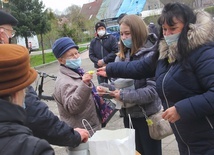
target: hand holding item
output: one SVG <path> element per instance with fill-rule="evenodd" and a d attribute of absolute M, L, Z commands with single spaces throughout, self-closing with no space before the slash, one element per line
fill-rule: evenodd
<path fill-rule="evenodd" d="M 120 101 L 121 100 L 120 97 L 120 90 L 116 89 L 115 91 L 112 91 L 112 93 L 115 99 Z"/>
<path fill-rule="evenodd" d="M 80 134 L 81 138 L 81 142 L 87 142 L 89 137 L 89 132 L 85 129 L 77 128 L 73 129 L 78 132 Z"/>
<path fill-rule="evenodd" d="M 111 92 L 108 87 L 101 86 L 97 86 L 97 91 L 100 96 L 104 95 L 105 94 L 110 94 Z"/>
<path fill-rule="evenodd" d="M 85 73 L 82 77 L 83 82 L 87 85 L 90 85 L 91 81 L 92 77 L 93 79 L 93 74 L 91 74 L 87 72 L 88 73 Z"/>
<path fill-rule="evenodd" d="M 92 70 L 91 70 L 86 73 L 88 73 L 92 75 L 96 72 Z"/>
<path fill-rule="evenodd" d="M 105 66 L 97 69 L 97 75 L 105 77 L 107 77 L 106 71 L 106 67 Z"/>
<path fill-rule="evenodd" d="M 104 62 L 102 58 L 100 61 L 99 59 L 97 65 L 100 67 L 104 66 L 105 63 Z"/>
<path fill-rule="evenodd" d="M 171 123 L 173 123 L 180 119 L 180 116 L 177 111 L 175 107 L 175 106 L 168 108 L 167 110 L 163 112 L 163 116 L 162 114 L 163 119 L 167 120 Z"/>

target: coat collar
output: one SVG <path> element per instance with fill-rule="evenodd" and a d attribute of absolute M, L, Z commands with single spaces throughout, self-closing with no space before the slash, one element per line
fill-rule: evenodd
<path fill-rule="evenodd" d="M 189 25 L 188 37 L 189 45 L 190 52 L 200 46 L 209 42 L 214 41 L 214 23 L 210 15 L 204 11 L 199 11 L 195 12 L 197 20 L 196 19 L 196 23 L 192 24 Z M 160 53 L 159 58 L 160 59 L 168 58 L 169 62 L 175 62 L 175 61 L 180 59 L 180 55 L 177 48 L 177 43 L 172 44 L 169 48 L 165 41 L 166 40 L 161 40 L 159 45 L 159 49 Z"/>
<path fill-rule="evenodd" d="M 146 45 L 145 43 L 144 47 L 140 48 L 135 55 L 135 56 L 139 56 L 146 53 L 153 51 L 156 51 L 158 48 L 158 38 L 154 33 L 150 33 L 147 40 Z"/>
<path fill-rule="evenodd" d="M 73 69 L 70 69 L 62 65 L 60 65 L 60 69 L 59 67 L 61 73 L 75 79 L 80 79 L 81 77 L 81 75 L 80 75 L 72 70 Z"/>
<path fill-rule="evenodd" d="M 26 120 L 25 111 L 21 106 L 16 105 L 4 100 L 0 99 L 0 110 L 1 108 L 0 117 L 0 122 L 18 122 L 20 124 L 24 124 Z"/>

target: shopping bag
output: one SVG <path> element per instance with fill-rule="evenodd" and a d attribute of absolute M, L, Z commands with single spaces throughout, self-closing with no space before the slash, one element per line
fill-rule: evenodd
<path fill-rule="evenodd" d="M 105 127 L 110 120 L 118 110 L 117 108 L 116 110 L 116 104 L 110 99 L 103 98 L 103 100 L 105 104 L 102 104 L 100 107 L 100 114 L 102 122 L 102 127 Z"/>
<path fill-rule="evenodd" d="M 94 87 L 93 86 L 92 91 L 93 95 L 96 108 L 97 113 L 101 121 L 102 128 L 103 127 L 107 126 L 106 125 L 118 110 L 117 108 L 116 110 L 116 105 L 111 99 L 103 98 L 103 97 L 98 95 L 96 92 L 96 88 Z"/>
<path fill-rule="evenodd" d="M 95 132 L 93 136 L 89 139 L 89 150 L 91 155 L 135 155 L 136 151 L 135 144 L 135 131 L 134 129 L 124 128 L 125 129 L 109 130 L 103 129 Z"/>

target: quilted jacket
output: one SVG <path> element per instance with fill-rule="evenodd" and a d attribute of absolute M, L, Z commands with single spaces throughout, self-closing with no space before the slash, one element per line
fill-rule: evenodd
<path fill-rule="evenodd" d="M 178 143 L 180 154 L 185 155 L 203 155 L 214 154 L 214 66 L 214 28 L 213 30 L 214 25 L 212 19 L 204 11 L 197 12 L 197 20 L 195 24 L 189 24 L 190 30 L 188 31 L 189 49 L 191 49 L 188 54 L 187 61 L 185 61 L 185 65 L 179 60 L 180 56 L 177 50 L 177 45 L 176 43 L 169 47 L 168 47 L 163 39 L 159 45 L 159 53 L 149 58 L 139 61 L 134 61 L 126 63 L 122 63 L 110 64 L 106 66 L 107 75 L 111 77 L 116 77 L 118 76 L 126 78 L 128 77 L 137 79 L 145 77 L 152 77 L 155 73 L 157 91 L 163 103 L 165 109 L 174 105 L 181 118 L 171 125 L 177 141 Z"/>

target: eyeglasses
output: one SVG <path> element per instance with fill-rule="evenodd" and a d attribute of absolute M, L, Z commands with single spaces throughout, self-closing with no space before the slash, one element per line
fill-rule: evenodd
<path fill-rule="evenodd" d="M 4 27 L 0 27 L 0 32 L 5 32 L 8 37 L 9 35 L 4 31 L 7 31 L 11 33 L 11 38 L 15 36 L 16 31 L 12 29 L 9 29 Z"/>

